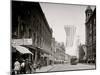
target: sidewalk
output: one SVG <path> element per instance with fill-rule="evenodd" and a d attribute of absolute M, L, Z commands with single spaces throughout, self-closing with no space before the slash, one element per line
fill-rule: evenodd
<path fill-rule="evenodd" d="M 87 63 L 80 63 L 78 64 L 83 64 L 92 66 L 96 66 L 96 64 L 93 64 L 89 63 L 91 64 Z"/>
<path fill-rule="evenodd" d="M 50 66 L 41 67 L 41 69 L 36 69 L 36 72 L 46 72 L 52 69 L 53 67 L 54 69 L 54 65 L 48 65 Z"/>

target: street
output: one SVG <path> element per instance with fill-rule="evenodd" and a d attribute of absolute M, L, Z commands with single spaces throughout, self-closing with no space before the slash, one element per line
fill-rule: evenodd
<path fill-rule="evenodd" d="M 85 69 L 83 70 L 87 69 L 85 70 L 90 69 L 95 69 L 95 65 L 81 64 L 74 65 L 66 64 L 55 64 L 57 65 L 53 65 L 41 68 L 40 70 L 38 69 L 37 68 L 36 72 L 47 72 L 58 71 L 62 71 L 75 70 L 80 70 Z"/>

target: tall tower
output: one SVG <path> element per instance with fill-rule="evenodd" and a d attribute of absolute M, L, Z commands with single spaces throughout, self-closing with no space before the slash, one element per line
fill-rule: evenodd
<path fill-rule="evenodd" d="M 86 16 L 86 23 L 90 17 L 91 16 L 93 11 L 92 10 L 90 6 L 88 6 L 85 12 Z"/>
<path fill-rule="evenodd" d="M 86 26 L 86 44 L 88 47 L 89 43 L 89 39 L 93 37 L 91 37 L 89 36 L 90 32 L 90 26 L 92 28 L 90 25 L 92 24 L 88 24 L 90 17 L 91 16 L 93 12 L 90 6 L 88 6 L 85 11 L 86 17 L 85 28 Z M 88 48 L 87 49 L 88 51 Z"/>
<path fill-rule="evenodd" d="M 74 39 L 76 31 L 76 27 L 72 25 L 68 25 L 63 28 L 65 28 L 66 36 L 66 47 L 72 47 L 74 43 Z"/>
<path fill-rule="evenodd" d="M 86 20 L 85 24 L 86 28 L 86 50 L 87 48 L 86 52 L 87 51 L 86 55 L 86 59 L 87 61 L 85 62 L 89 63 L 92 62 L 90 63 L 95 63 L 96 61 L 95 62 L 96 56 L 96 7 L 93 11 L 90 7 L 91 6 L 88 6 L 85 12 L 86 16 Z"/>

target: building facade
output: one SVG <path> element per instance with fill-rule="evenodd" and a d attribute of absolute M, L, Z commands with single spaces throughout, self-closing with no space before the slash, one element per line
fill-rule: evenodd
<path fill-rule="evenodd" d="M 63 63 L 67 64 L 70 64 L 71 56 L 67 54 L 65 54 L 65 62 Z"/>
<path fill-rule="evenodd" d="M 16 43 L 16 45 L 19 45 L 29 49 L 29 52 L 30 50 L 33 54 L 33 63 L 36 64 L 41 63 L 41 65 L 48 65 L 49 61 L 49 55 L 51 55 L 51 44 L 52 34 L 52 30 L 49 26 L 49 25 L 41 8 L 39 3 L 29 2 L 13 1 L 12 2 L 12 37 L 11 42 L 12 44 Z"/>
<path fill-rule="evenodd" d="M 65 59 L 65 47 L 63 43 L 58 43 L 56 40 L 55 48 L 56 46 L 55 53 L 55 62 L 62 64 L 60 63 L 64 63 Z"/>
<path fill-rule="evenodd" d="M 51 56 L 52 64 L 54 64 L 55 60 L 55 52 L 56 48 L 55 43 L 55 38 L 53 36 L 52 40 L 52 44 L 51 45 L 52 49 L 51 54 L 52 52 Z"/>
<path fill-rule="evenodd" d="M 86 24 L 85 22 L 86 30 L 86 39 L 87 53 L 87 63 L 96 63 L 96 7 L 93 11 L 90 6 L 88 6 L 85 12 L 86 16 Z"/>
<path fill-rule="evenodd" d="M 87 52 L 86 45 L 84 44 L 80 44 L 79 47 L 79 62 L 82 63 L 86 63 Z"/>

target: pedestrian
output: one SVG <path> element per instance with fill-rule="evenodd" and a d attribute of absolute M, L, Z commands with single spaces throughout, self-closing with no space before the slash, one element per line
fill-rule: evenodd
<path fill-rule="evenodd" d="M 41 69 L 41 61 L 39 61 L 38 64 L 38 68 Z"/>
<path fill-rule="evenodd" d="M 36 68 L 37 68 L 36 64 L 34 63 L 33 67 L 35 72 L 36 72 Z"/>
<path fill-rule="evenodd" d="M 29 60 L 27 58 L 26 61 L 25 70 L 26 74 L 30 74 L 31 72 L 31 68 L 29 62 Z"/>
<path fill-rule="evenodd" d="M 31 69 L 31 70 L 32 75 L 35 71 L 34 70 L 34 66 L 31 62 L 31 67 L 30 65 Z"/>
<path fill-rule="evenodd" d="M 25 69 L 26 63 L 25 65 L 25 60 L 23 60 L 21 64 L 21 74 L 25 74 Z"/>
<path fill-rule="evenodd" d="M 18 74 L 20 74 L 20 68 L 21 70 L 20 63 L 17 58 L 14 64 L 14 69 L 15 75 Z"/>

